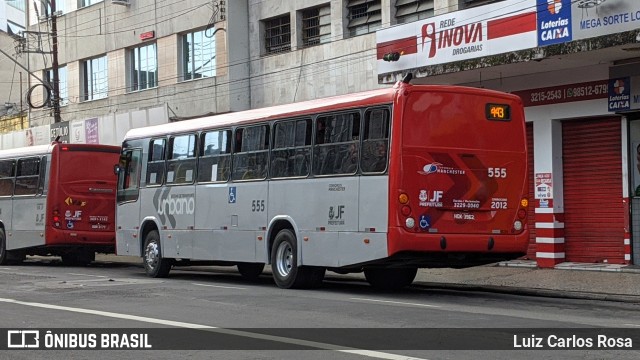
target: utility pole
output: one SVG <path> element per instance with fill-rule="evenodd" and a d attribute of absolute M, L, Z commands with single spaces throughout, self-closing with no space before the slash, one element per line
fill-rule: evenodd
<path fill-rule="evenodd" d="M 52 29 L 52 58 L 53 88 L 51 101 L 53 102 L 54 120 L 55 124 L 61 122 L 60 112 L 59 81 L 59 77 L 58 72 L 59 68 L 58 57 L 58 49 L 57 26 L 56 0 L 50 0 Z"/>

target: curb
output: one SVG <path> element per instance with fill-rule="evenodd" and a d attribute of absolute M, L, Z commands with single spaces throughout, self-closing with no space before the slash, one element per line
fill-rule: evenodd
<path fill-rule="evenodd" d="M 613 294 L 574 291 L 531 288 L 525 288 L 504 286 L 448 283 L 420 282 L 413 282 L 411 286 L 421 288 L 432 289 L 464 291 L 487 292 L 513 295 L 532 296 L 554 298 L 559 298 L 579 300 L 591 300 L 630 303 L 640 303 L 640 296 L 635 295 Z"/>

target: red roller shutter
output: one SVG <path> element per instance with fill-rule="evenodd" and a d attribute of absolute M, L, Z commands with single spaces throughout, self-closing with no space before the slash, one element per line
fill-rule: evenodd
<path fill-rule="evenodd" d="M 622 200 L 621 122 L 618 118 L 581 121 L 567 121 L 562 123 L 563 139 L 563 156 L 565 239 L 566 261 L 592 263 L 597 262 L 624 263 L 624 210 Z"/>
<path fill-rule="evenodd" d="M 529 259 L 536 260 L 536 240 L 535 217 L 535 209 L 536 205 L 535 200 L 535 194 L 534 190 L 535 186 L 534 171 L 534 150 L 533 127 L 533 123 L 526 123 L 527 146 L 528 156 L 528 167 L 529 189 L 529 193 L 528 197 L 529 201 L 528 217 L 529 239 L 530 239 L 526 257 Z"/>

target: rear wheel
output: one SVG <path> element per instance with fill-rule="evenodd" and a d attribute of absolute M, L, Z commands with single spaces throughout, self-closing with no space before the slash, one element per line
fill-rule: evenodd
<path fill-rule="evenodd" d="M 7 250 L 6 237 L 4 229 L 0 228 L 0 265 L 10 264 L 14 264 L 22 262 L 25 258 L 25 254 L 24 251 L 16 250 L 11 251 Z"/>
<path fill-rule="evenodd" d="M 374 287 L 383 290 L 398 290 L 411 284 L 417 275 L 417 268 L 371 268 L 364 270 L 364 274 L 367 281 Z"/>
<path fill-rule="evenodd" d="M 299 267 L 297 263 L 297 242 L 294 233 L 288 229 L 283 229 L 277 234 L 272 247 L 271 256 L 271 264 L 274 281 L 279 288 L 311 288 L 320 286 L 324 278 L 325 268 L 317 267 Z"/>
<path fill-rule="evenodd" d="M 256 281 L 262 273 L 266 264 L 260 263 L 238 263 L 237 266 L 238 270 L 242 277 L 248 280 L 252 281 Z"/>
<path fill-rule="evenodd" d="M 8 263 L 8 259 L 7 258 L 8 252 L 6 248 L 6 238 L 4 230 L 0 228 L 0 265 L 4 265 Z"/>
<path fill-rule="evenodd" d="M 143 259 L 144 267 L 146 274 L 151 277 L 158 278 L 167 277 L 172 266 L 172 261 L 169 259 L 162 258 L 159 235 L 157 230 L 152 230 L 146 235 L 145 241 Z"/>

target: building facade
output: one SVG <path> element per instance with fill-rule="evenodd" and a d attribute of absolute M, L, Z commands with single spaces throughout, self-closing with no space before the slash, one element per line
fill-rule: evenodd
<path fill-rule="evenodd" d="M 21 104 L 22 90 L 26 91 L 26 87 L 28 76 L 28 72 L 22 69 L 16 67 L 11 57 L 16 55 L 16 48 L 18 44 L 17 39 L 26 28 L 26 0 L 0 0 L 0 50 L 8 55 L 0 54 L 0 132 L 7 132 L 22 129 L 29 126 L 26 117 L 26 104 Z"/>
<path fill-rule="evenodd" d="M 632 0 L 528 0 L 506 0 L 442 15 L 409 24 L 377 31 L 378 74 L 380 83 L 391 83 L 409 71 L 418 77 L 414 82 L 459 84 L 502 90 L 520 95 L 526 107 L 530 163 L 531 232 L 529 257 L 542 266 L 550 267 L 562 262 L 621 264 L 638 263 L 640 259 L 640 126 L 640 57 L 640 3 Z M 385 61 L 385 54 L 401 53 L 396 61 Z"/>
<path fill-rule="evenodd" d="M 523 98 L 528 122 L 531 213 L 531 244 L 528 256 L 542 266 L 553 266 L 561 262 L 611 263 L 616 264 L 640 263 L 640 199 L 635 196 L 640 184 L 640 95 L 640 59 L 635 55 L 640 49 L 640 3 L 633 0 L 412 0 L 190 1 L 172 2 L 144 0 L 64 1 L 63 14 L 56 15 L 59 43 L 61 117 L 68 129 L 51 130 L 65 125 L 54 123 L 49 105 L 32 112 L 31 124 L 48 127 L 46 134 L 67 134 L 70 141 L 86 142 L 90 128 L 99 130 L 98 142 L 117 143 L 128 128 L 211 114 L 268 106 L 388 86 L 410 72 L 416 83 L 469 85 L 516 93 Z M 31 61 L 46 79 L 52 63 L 32 54 Z M 33 102 L 46 103 L 46 91 L 33 91 Z M 29 13 L 40 25 L 52 22 Z M 20 141 L 3 139 L 2 147 Z"/>

